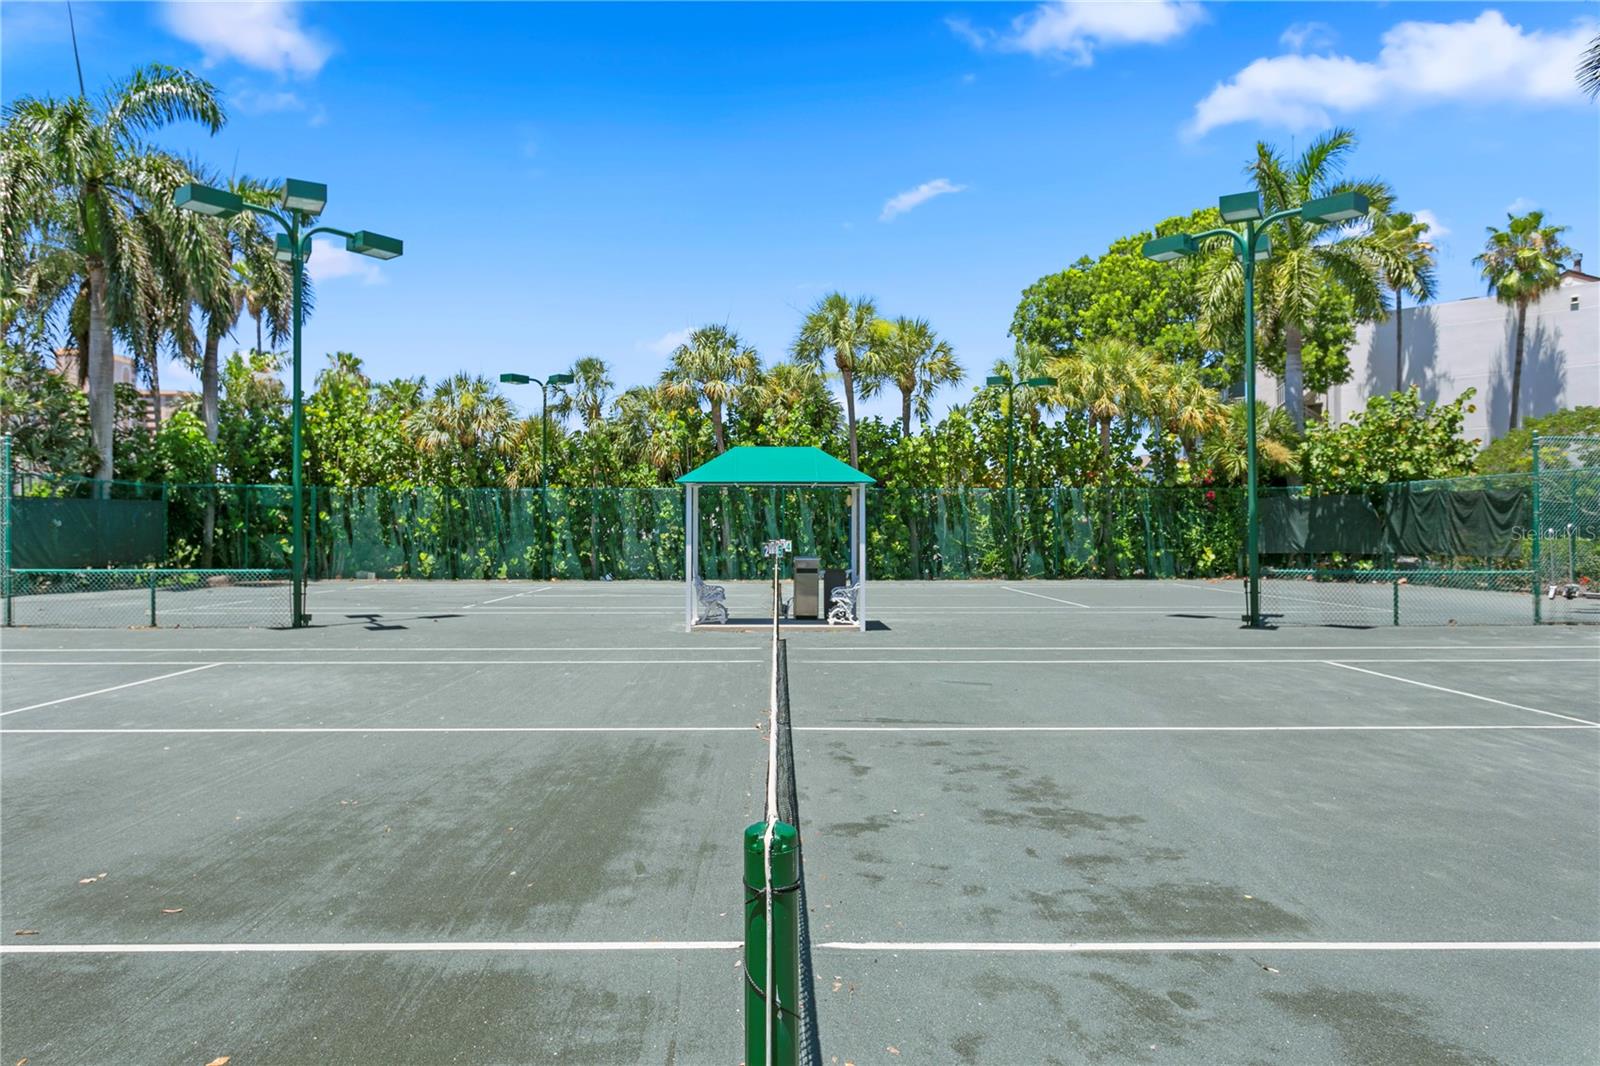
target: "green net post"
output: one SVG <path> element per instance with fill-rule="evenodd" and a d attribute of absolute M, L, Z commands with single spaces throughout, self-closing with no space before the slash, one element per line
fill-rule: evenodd
<path fill-rule="evenodd" d="M 772 981 L 776 993 L 769 1011 L 765 986 L 767 975 L 767 923 L 766 877 L 763 846 L 767 823 L 755 823 L 744 831 L 745 942 L 745 1063 L 749 1066 L 796 1066 L 799 1022 L 799 889 L 798 834 L 794 826 L 781 821 L 774 823 L 771 853 L 773 896 L 771 902 L 772 924 Z"/>
<path fill-rule="evenodd" d="M 1542 622 L 1541 553 L 1541 543 L 1543 536 L 1541 483 L 1541 446 L 1539 433 L 1535 430 L 1532 434 L 1532 479 L 1531 483 L 1532 505 L 1532 539 L 1530 560 L 1533 609 L 1533 623 L 1538 624 Z"/>
<path fill-rule="evenodd" d="M 1392 625 L 1400 626 L 1400 575 L 1398 570 L 1391 570 L 1392 598 Z"/>
<path fill-rule="evenodd" d="M 148 577 L 149 591 L 149 624 L 153 629 L 157 624 L 157 574 L 156 570 L 151 570 Z"/>

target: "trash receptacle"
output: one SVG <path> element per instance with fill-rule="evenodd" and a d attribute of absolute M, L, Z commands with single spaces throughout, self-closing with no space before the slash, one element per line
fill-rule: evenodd
<path fill-rule="evenodd" d="M 815 619 L 822 617 L 820 609 L 820 558 L 795 556 L 793 560 L 794 586 L 793 617 Z"/>

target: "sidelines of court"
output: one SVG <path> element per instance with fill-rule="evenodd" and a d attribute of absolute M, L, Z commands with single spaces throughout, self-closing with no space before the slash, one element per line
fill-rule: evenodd
<path fill-rule="evenodd" d="M 815 944 L 818 949 L 844 952 L 905 953 L 1155 954 L 1184 953 L 1359 952 L 1600 952 L 1600 941 L 1362 941 L 1180 940 L 1176 941 L 1004 942 L 832 941 Z M 445 941 L 153 943 L 100 944 L 0 944 L 0 955 L 155 954 L 445 953 L 572 953 L 591 952 L 728 951 L 743 947 L 742 941 Z"/>

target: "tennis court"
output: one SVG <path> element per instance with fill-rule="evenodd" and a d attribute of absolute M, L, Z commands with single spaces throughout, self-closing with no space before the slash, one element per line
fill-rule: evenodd
<path fill-rule="evenodd" d="M 792 632 L 786 649 L 822 1062 L 1287 1062 L 1592 1063 L 1600 1045 L 1600 633 L 1579 625 L 1243 630 L 1237 582 L 893 582 L 873 586 L 869 632 Z M 741 833 L 763 816 L 769 647 L 763 632 L 683 632 L 679 583 L 321 582 L 310 589 L 310 629 L 13 629 L 0 634 L 0 1062 L 407 1062 L 737 1063 L 743 1047 Z M 755 582 L 728 587 L 730 610 L 758 613 L 771 591 Z"/>

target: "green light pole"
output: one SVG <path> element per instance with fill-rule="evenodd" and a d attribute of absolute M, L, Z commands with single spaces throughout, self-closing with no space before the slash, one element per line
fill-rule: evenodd
<path fill-rule="evenodd" d="M 1173 261 L 1197 254 L 1200 242 L 1217 236 L 1230 238 L 1241 263 L 1243 275 L 1247 483 L 1247 612 L 1244 619 L 1251 628 L 1261 626 L 1258 491 L 1258 470 L 1256 429 L 1254 264 L 1270 259 L 1270 241 L 1265 231 L 1273 223 L 1296 216 L 1311 223 L 1345 222 L 1368 214 L 1369 206 L 1366 196 L 1349 190 L 1265 215 L 1258 192 L 1229 194 L 1219 198 L 1219 212 L 1224 223 L 1244 223 L 1244 233 L 1226 226 L 1192 235 L 1179 233 L 1146 241 L 1141 249 L 1146 257 L 1157 262 Z"/>
<path fill-rule="evenodd" d="M 1007 403 L 1006 423 L 1007 446 L 1005 480 L 1008 533 L 1015 533 L 1015 505 L 1013 477 L 1015 442 L 1014 391 L 1019 383 L 1008 375 L 987 377 L 985 383 L 989 387 L 1000 387 L 1006 389 Z M 1038 376 L 1025 379 L 1019 384 L 1032 388 L 1045 388 L 1057 385 L 1055 377 Z M 1013 542 L 1011 552 L 1013 569 L 1017 567 L 1016 546 Z"/>
<path fill-rule="evenodd" d="M 305 559 L 302 438 L 303 432 L 302 376 L 303 281 L 305 262 L 311 251 L 311 238 L 324 232 L 345 238 L 347 251 L 383 260 L 397 258 L 403 254 L 403 241 L 366 230 L 351 232 L 328 226 L 310 227 L 326 206 L 327 190 L 326 184 L 286 178 L 281 199 L 283 214 L 248 202 L 236 193 L 195 183 L 183 185 L 174 192 L 174 206 L 202 215 L 226 219 L 245 211 L 275 221 L 284 231 L 276 236 L 276 259 L 292 265 L 292 389 L 291 472 L 293 501 L 292 586 L 292 626 L 299 629 L 311 621 L 304 608 Z"/>
<path fill-rule="evenodd" d="M 548 540 L 546 507 L 548 436 L 548 388 L 556 386 L 572 384 L 575 377 L 570 373 L 551 373 L 544 379 L 520 373 L 502 373 L 498 380 L 503 384 L 521 384 L 538 383 L 541 388 L 541 428 L 540 483 L 541 523 L 542 532 Z M 548 556 L 548 543 L 541 552 L 542 574 L 545 580 L 549 579 Z"/>

